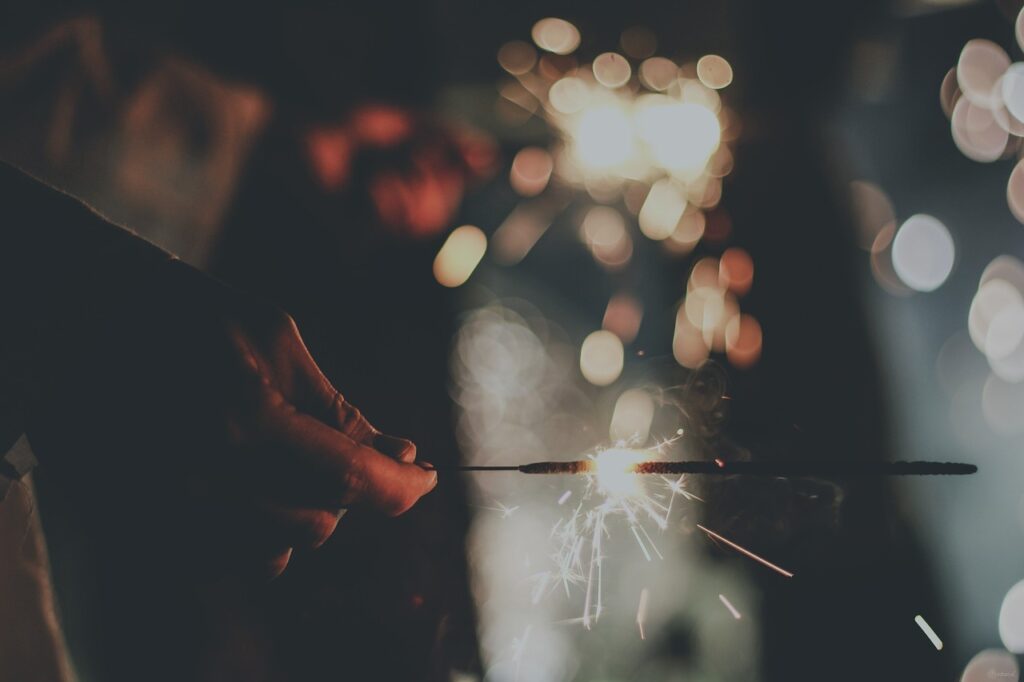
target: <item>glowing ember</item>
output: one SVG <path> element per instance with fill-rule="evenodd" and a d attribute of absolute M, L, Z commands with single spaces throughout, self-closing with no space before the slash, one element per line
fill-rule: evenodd
<path fill-rule="evenodd" d="M 636 465 L 650 458 L 650 453 L 640 450 L 613 448 L 599 453 L 594 459 L 594 470 L 601 493 L 614 497 L 623 497 L 636 495 L 641 492 L 641 480 L 634 472 Z"/>
<path fill-rule="evenodd" d="M 676 496 L 680 495 L 688 500 L 699 499 L 683 490 L 684 478 L 636 476 L 636 468 L 640 463 L 660 458 L 666 448 L 679 439 L 674 437 L 649 450 L 621 446 L 601 451 L 584 460 L 585 468 L 572 470 L 587 476 L 587 487 L 568 516 L 558 520 L 549 533 L 556 547 L 552 557 L 556 569 L 534 574 L 533 602 L 538 603 L 549 592 L 561 588 L 569 598 L 575 585 L 584 588 L 583 614 L 579 620 L 588 630 L 604 610 L 602 586 L 603 561 L 606 556 L 605 542 L 612 538 L 613 519 L 619 520 L 626 525 L 647 562 L 663 558 L 647 527 L 650 523 L 661 530 L 667 529 Z M 638 613 L 640 630 L 646 607 L 643 603 Z M 559 504 L 569 498 L 564 493 Z M 645 487 L 653 479 L 651 490 Z"/>

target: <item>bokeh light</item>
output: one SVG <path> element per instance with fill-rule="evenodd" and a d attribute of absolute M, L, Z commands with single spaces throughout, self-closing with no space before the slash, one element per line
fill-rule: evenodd
<path fill-rule="evenodd" d="M 1024 580 L 1017 583 L 1008 591 L 1003 600 L 999 615 L 999 633 L 1004 647 L 1009 651 L 1016 654 L 1024 654 Z"/>
<path fill-rule="evenodd" d="M 513 75 L 520 75 L 529 72 L 537 62 L 537 55 L 535 49 L 527 43 L 522 41 L 510 41 L 502 46 L 498 53 L 498 62 L 504 70 Z"/>
<path fill-rule="evenodd" d="M 655 408 L 654 400 L 646 390 L 633 388 L 623 392 L 619 397 L 616 402 L 609 428 L 609 435 L 612 442 L 628 442 L 633 444 L 642 445 L 647 441 L 654 416 Z"/>
<path fill-rule="evenodd" d="M 945 282 L 952 270 L 955 258 L 955 247 L 948 229 L 936 218 L 921 213 L 909 218 L 898 230 L 893 241 L 892 250 L 892 262 L 896 273 L 905 284 L 913 289 L 923 292 L 933 291 Z"/>
<path fill-rule="evenodd" d="M 1009 177 L 1007 188 L 1007 201 L 1011 212 L 1018 221 L 1024 223 L 1024 159 L 1015 165 Z"/>
<path fill-rule="evenodd" d="M 646 451 L 622 448 L 612 448 L 598 453 L 594 460 L 594 470 L 599 488 L 608 495 L 614 498 L 618 498 L 635 496 L 641 488 L 641 478 L 632 473 L 632 467 L 650 457 L 650 453 Z"/>
<path fill-rule="evenodd" d="M 991 111 L 962 97 L 955 105 L 951 121 L 951 130 L 954 142 L 963 154 L 974 161 L 983 162 L 991 162 L 1000 158 L 1005 150 L 1010 136 L 997 122 Z"/>
<path fill-rule="evenodd" d="M 1024 433 L 1024 421 L 1021 417 L 1024 412 L 1024 383 L 1014 383 L 1005 381 L 993 373 L 986 379 L 982 392 L 982 412 L 986 422 L 996 434 L 1011 435 Z"/>
<path fill-rule="evenodd" d="M 674 61 L 662 57 L 652 57 L 640 63 L 639 76 L 643 85 L 651 90 L 660 92 L 668 89 L 676 80 L 679 69 Z"/>
<path fill-rule="evenodd" d="M 994 259 L 983 271 L 978 289 L 973 298 L 968 312 L 967 325 L 970 338 L 977 349 L 983 353 L 993 373 L 992 384 L 988 389 L 989 401 L 986 418 L 996 430 L 1005 432 L 1012 424 L 1004 424 L 1000 417 L 1006 410 L 1024 409 L 1024 405 L 1013 404 L 1014 392 L 996 383 L 997 379 L 1010 384 L 1024 382 L 1024 263 L 1011 255 L 1001 255 Z"/>
<path fill-rule="evenodd" d="M 573 114 L 583 109 L 588 103 L 590 96 L 590 92 L 586 83 L 580 78 L 573 76 L 566 76 L 555 82 L 551 87 L 548 93 L 548 99 L 551 106 L 557 111 L 563 114 Z"/>
<path fill-rule="evenodd" d="M 754 264 L 752 259 L 746 251 L 737 247 L 731 247 L 722 254 L 719 265 L 719 285 L 738 296 L 742 296 L 748 292 L 752 286 L 754 275 Z"/>
<path fill-rule="evenodd" d="M 703 84 L 712 89 L 721 89 L 731 84 L 733 79 L 733 71 L 731 66 L 728 61 L 717 55 L 707 55 L 698 60 L 696 68 L 698 77 Z"/>
<path fill-rule="evenodd" d="M 674 357 L 681 366 L 691 369 L 695 369 L 708 359 L 710 352 L 710 345 L 706 340 L 700 329 L 690 322 L 683 304 L 679 309 L 676 319 L 672 348 Z"/>
<path fill-rule="evenodd" d="M 857 180 L 850 183 L 851 196 L 851 205 L 857 225 L 859 246 L 869 252 L 880 232 L 888 225 L 895 227 L 895 215 L 891 200 L 879 186 L 870 182 Z"/>
<path fill-rule="evenodd" d="M 639 212 L 638 219 L 640 230 L 644 235 L 653 240 L 664 240 L 675 232 L 686 208 L 687 203 L 681 188 L 673 181 L 667 178 L 658 181 L 652 186 Z"/>
<path fill-rule="evenodd" d="M 624 350 L 622 342 L 614 333 L 606 330 L 598 330 L 587 336 L 581 345 L 580 354 L 580 368 L 585 380 L 597 386 L 605 386 L 614 382 L 621 374 L 624 364 Z"/>
<path fill-rule="evenodd" d="M 552 157 L 547 150 L 537 147 L 526 147 L 518 152 L 514 158 L 510 171 L 510 183 L 515 191 L 524 196 L 534 196 L 544 191 L 548 185 L 554 166 Z"/>
<path fill-rule="evenodd" d="M 458 287 L 467 281 L 485 254 L 487 247 L 487 238 L 483 231 L 473 225 L 463 225 L 452 232 L 445 241 L 434 260 L 433 271 L 438 282 L 447 287 Z"/>
<path fill-rule="evenodd" d="M 625 108 L 614 103 L 584 109 L 572 130 L 575 156 L 586 170 L 609 171 L 628 162 L 635 152 L 635 145 L 632 124 Z"/>
<path fill-rule="evenodd" d="M 1006 651 L 997 649 L 988 649 L 979 653 L 972 658 L 966 667 L 959 682 L 992 682 L 996 680 L 1003 682 L 1019 682 L 1019 668 L 1015 657 Z"/>
<path fill-rule="evenodd" d="M 626 84 L 630 79 L 632 72 L 629 62 L 621 55 L 611 52 L 601 54 L 595 58 L 592 64 L 593 75 L 598 82 L 608 88 L 618 88 Z"/>
<path fill-rule="evenodd" d="M 659 165 L 674 174 L 693 179 L 701 172 L 720 143 L 721 128 L 717 117 L 706 105 L 689 102 L 676 102 L 664 95 L 645 95 L 638 101 L 637 124 L 640 136 L 647 144 L 653 157 Z"/>
<path fill-rule="evenodd" d="M 1024 120 L 1024 63 L 1019 62 L 1010 66 L 1008 70 L 1002 75 L 998 83 L 998 88 L 992 99 L 998 98 L 1015 125 L 1007 129 L 1011 132 L 1020 135 L 1023 131 L 1020 122 Z"/>
<path fill-rule="evenodd" d="M 546 51 L 560 55 L 565 55 L 571 53 L 579 46 L 580 36 L 578 29 L 569 22 L 559 18 L 548 17 L 539 21 L 533 26 L 531 35 L 536 45 Z"/>
<path fill-rule="evenodd" d="M 761 357 L 763 337 L 761 326 L 753 316 L 746 314 L 734 315 L 728 322 L 725 332 L 725 340 L 727 357 L 732 365 L 741 369 L 752 367 Z"/>
<path fill-rule="evenodd" d="M 639 300 L 628 294 L 617 294 L 610 299 L 606 308 L 602 324 L 603 328 L 614 333 L 626 344 L 631 343 L 636 337 L 643 317 L 643 309 Z"/>
<path fill-rule="evenodd" d="M 627 231 L 623 216 L 613 208 L 605 206 L 595 206 L 588 211 L 581 224 L 581 237 L 597 261 L 609 269 L 619 269 L 627 263 L 632 255 L 632 240 Z"/>
<path fill-rule="evenodd" d="M 991 103 L 991 94 L 994 86 L 999 78 L 1010 66 L 1010 59 L 1004 50 L 992 41 L 981 39 L 974 39 L 966 43 L 960 55 L 957 66 L 957 78 L 959 86 L 966 99 L 978 106 L 989 107 Z"/>

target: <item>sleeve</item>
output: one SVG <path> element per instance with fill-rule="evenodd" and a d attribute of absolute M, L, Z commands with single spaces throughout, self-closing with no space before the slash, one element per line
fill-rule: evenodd
<path fill-rule="evenodd" d="M 0 492 L 6 489 L 10 479 L 22 476 L 32 464 L 26 460 L 23 440 L 25 411 L 34 391 L 46 390 L 39 383 L 39 347 L 52 347 L 52 339 L 58 335 L 62 342 L 73 343 L 94 303 L 118 297 L 124 289 L 139 286 L 176 260 L 173 256 L 127 230 L 112 224 L 77 199 L 47 185 L 12 166 L 0 161 Z"/>

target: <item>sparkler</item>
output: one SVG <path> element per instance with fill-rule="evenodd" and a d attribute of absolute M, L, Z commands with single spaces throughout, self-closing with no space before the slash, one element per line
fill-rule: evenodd
<path fill-rule="evenodd" d="M 619 517 L 629 530 L 647 562 L 663 558 L 647 526 L 652 525 L 662 531 L 667 530 L 677 495 L 688 501 L 703 500 L 684 489 L 686 475 L 727 475 L 791 477 L 901 476 L 906 475 L 965 475 L 977 472 L 977 466 L 961 463 L 918 461 L 913 462 L 829 461 L 814 460 L 744 461 L 729 462 L 720 458 L 710 461 L 691 460 L 667 461 L 657 459 L 667 447 L 679 439 L 680 435 L 649 449 L 632 448 L 622 444 L 575 461 L 542 461 L 519 465 L 479 465 L 428 467 L 444 472 L 510 472 L 539 475 L 579 475 L 587 477 L 587 486 L 570 513 L 556 522 L 549 533 L 556 549 L 551 557 L 556 568 L 534 574 L 533 602 L 538 603 L 546 595 L 560 587 L 569 598 L 573 587 L 581 586 L 584 591 L 583 614 L 574 620 L 589 630 L 603 612 L 602 578 L 606 539 L 611 537 L 610 520 Z M 788 578 L 795 577 L 793 573 L 707 528 L 696 524 L 708 537 Z M 643 638 L 648 596 L 646 588 L 642 593 L 637 615 L 637 625 Z M 723 595 L 721 601 L 736 619 L 740 614 Z M 565 505 L 572 493 L 566 490 L 559 498 L 558 505 Z M 643 481 L 656 477 L 654 487 L 648 488 Z M 495 510 L 505 512 L 510 508 L 500 505 Z"/>
<path fill-rule="evenodd" d="M 977 472 L 977 465 L 956 462 L 910 461 L 878 462 L 874 461 L 781 460 L 773 461 L 715 461 L 685 460 L 681 461 L 638 461 L 622 468 L 622 473 L 642 475 L 658 474 L 662 475 L 681 474 L 723 476 L 732 475 L 799 478 L 804 477 L 914 476 L 929 475 L 969 475 Z M 440 472 L 517 472 L 527 474 L 557 475 L 562 474 L 575 475 L 597 473 L 604 466 L 598 458 L 572 461 L 542 461 L 519 465 L 482 465 L 432 466 L 427 467 Z"/>

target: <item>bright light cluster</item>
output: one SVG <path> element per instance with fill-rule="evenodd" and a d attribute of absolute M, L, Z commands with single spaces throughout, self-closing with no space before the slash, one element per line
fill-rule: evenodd
<path fill-rule="evenodd" d="M 1019 156 L 1024 135 L 1024 62 L 1013 63 L 1005 50 L 993 41 L 974 39 L 965 44 L 956 66 L 947 73 L 940 88 L 940 99 L 943 110 L 950 119 L 953 141 L 963 154 L 974 161 L 989 162 Z M 1010 175 L 1007 187 L 1007 201 L 1011 212 L 1020 221 L 1024 223 L 1024 160 L 1017 163 Z M 1024 9 L 1017 17 L 1015 32 L 1018 44 L 1024 49 Z"/>
<path fill-rule="evenodd" d="M 731 156 L 722 139 L 735 131 L 729 128 L 733 118 L 724 110 L 717 90 L 732 83 L 733 71 L 727 60 L 717 55 L 707 55 L 695 64 L 681 65 L 660 56 L 631 61 L 617 52 L 604 52 L 587 64 L 573 56 L 580 40 L 579 31 L 565 20 L 550 18 L 538 22 L 533 31 L 535 47 L 519 40 L 506 44 L 499 52 L 499 63 L 512 78 L 500 87 L 503 99 L 518 108 L 521 114 L 509 113 L 506 118 L 540 116 L 558 133 L 559 143 L 550 151 L 557 176 L 571 184 L 584 186 L 600 201 L 620 196 L 630 181 L 650 186 L 663 178 L 671 179 L 673 184 L 663 185 L 662 194 L 672 191 L 677 197 L 669 201 L 669 217 L 675 205 L 714 206 L 720 193 L 720 179 L 731 167 Z M 671 235 L 679 215 L 666 227 L 656 228 L 649 237 L 662 240 Z M 512 186 L 523 184 L 521 164 L 513 163 Z M 546 165 L 537 158 L 535 147 L 522 152 L 533 156 L 537 166 Z"/>
<path fill-rule="evenodd" d="M 728 143 L 738 131 L 734 116 L 723 106 L 719 90 L 731 84 L 735 74 L 726 58 L 707 54 L 695 63 L 681 64 L 654 54 L 654 43 L 639 33 L 623 37 L 623 54 L 605 51 L 588 63 L 574 56 L 581 39 L 578 29 L 562 19 L 550 18 L 538 22 L 532 31 L 533 45 L 517 40 L 502 46 L 497 59 L 511 78 L 500 87 L 507 120 L 521 122 L 538 115 L 557 135 L 550 150 L 527 146 L 517 154 L 510 168 L 510 185 L 524 197 L 539 197 L 553 181 L 587 191 L 596 204 L 581 218 L 578 235 L 596 262 L 611 273 L 627 268 L 634 252 L 634 230 L 675 254 L 688 254 L 706 234 L 708 216 L 721 200 L 721 179 L 731 171 L 733 162 Z M 738 299 L 750 289 L 754 268 L 750 255 L 741 249 L 730 248 L 718 259 L 705 259 L 694 268 L 674 326 L 673 353 L 680 365 L 695 369 L 714 352 L 724 353 L 735 367 L 750 367 L 761 357 L 762 330 L 756 319 L 740 312 Z M 624 292 L 610 300 L 602 329 L 589 335 L 581 345 L 580 372 L 591 383 L 602 387 L 613 383 L 624 369 L 624 345 L 633 342 L 644 311 L 638 302 Z M 519 211 L 498 229 L 496 256 L 507 263 L 519 263 L 546 228 L 532 226 Z"/>

